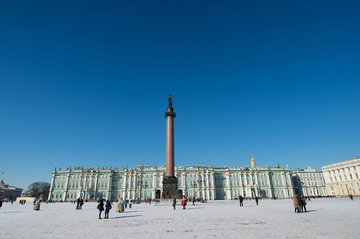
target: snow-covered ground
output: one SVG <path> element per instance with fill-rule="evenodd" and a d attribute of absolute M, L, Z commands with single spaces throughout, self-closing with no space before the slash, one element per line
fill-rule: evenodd
<path fill-rule="evenodd" d="M 163 202 L 156 204 L 135 204 L 132 209 L 128 209 L 123 213 L 116 213 L 114 204 L 110 214 L 110 219 L 98 219 L 98 212 L 96 208 L 97 203 L 85 203 L 82 210 L 75 210 L 76 205 L 69 203 L 60 203 L 52 204 L 42 203 L 39 211 L 32 210 L 32 204 L 21 205 L 17 204 L 4 203 L 0 211 L 0 238 L 4 239 L 13 238 L 110 238 L 228 238 L 360 238 L 360 198 L 355 198 L 354 202 L 348 198 L 335 198 L 331 199 L 316 199 L 307 202 L 308 213 L 295 214 L 292 200 L 259 200 L 259 206 L 255 206 L 255 200 L 244 201 L 244 207 L 239 208 L 239 201 L 209 201 L 203 204 L 198 203 L 194 206 L 189 204 L 185 211 L 179 204 L 174 211 L 170 202 Z"/>

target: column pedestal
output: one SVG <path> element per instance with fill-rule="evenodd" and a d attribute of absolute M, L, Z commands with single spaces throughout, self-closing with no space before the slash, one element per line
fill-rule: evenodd
<path fill-rule="evenodd" d="M 162 199 L 166 199 L 175 198 L 179 199 L 178 190 L 177 185 L 178 187 L 178 181 L 176 177 L 174 176 L 164 176 L 163 179 L 163 190 Z"/>

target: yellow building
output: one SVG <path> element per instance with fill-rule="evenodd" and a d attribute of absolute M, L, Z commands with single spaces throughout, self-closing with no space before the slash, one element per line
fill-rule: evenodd
<path fill-rule="evenodd" d="M 353 160 L 346 159 L 344 162 L 341 161 L 338 163 L 333 164 L 321 167 L 322 169 L 326 185 L 326 189 L 329 195 L 336 196 L 347 196 L 349 195 L 360 196 L 360 158 L 355 156 Z"/>

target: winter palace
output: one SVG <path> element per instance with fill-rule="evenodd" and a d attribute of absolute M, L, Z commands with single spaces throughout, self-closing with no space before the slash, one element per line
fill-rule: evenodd
<path fill-rule="evenodd" d="M 175 173 L 178 180 L 178 194 L 206 200 L 221 200 L 225 199 L 229 200 L 234 199 L 241 195 L 245 197 L 280 198 L 288 198 L 292 196 L 293 192 L 293 186 L 290 169 L 282 167 L 278 165 L 271 167 L 257 167 L 252 157 L 250 167 L 205 167 L 204 165 L 190 166 L 175 166 Z M 49 198 L 49 200 L 60 201 L 72 201 L 80 197 L 86 200 L 97 200 L 102 198 L 114 201 L 121 197 L 125 199 L 160 199 L 162 195 L 162 180 L 165 170 L 165 165 L 159 167 L 139 164 L 136 168 L 90 168 L 75 167 L 74 169 L 68 168 L 65 170 L 57 169 L 53 170 Z"/>

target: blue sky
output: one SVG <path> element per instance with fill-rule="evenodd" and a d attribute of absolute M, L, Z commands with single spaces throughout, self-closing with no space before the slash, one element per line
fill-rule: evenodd
<path fill-rule="evenodd" d="M 0 6 L 0 170 L 6 173 L 1 177 L 9 184 L 25 188 L 34 181 L 50 181 L 53 167 L 97 166 L 134 167 L 139 163 L 162 165 L 165 161 L 165 112 L 169 93 L 174 94 L 174 107 L 177 114 L 175 121 L 175 161 L 178 165 L 203 163 L 216 166 L 249 164 L 252 153 L 258 165 L 288 165 L 293 169 L 311 166 L 316 168 L 360 155 L 359 99 L 360 85 L 360 18 L 358 1 L 253 1 L 115 1 L 97 2 L 93 1 L 35 2 L 3 1 Z"/>

